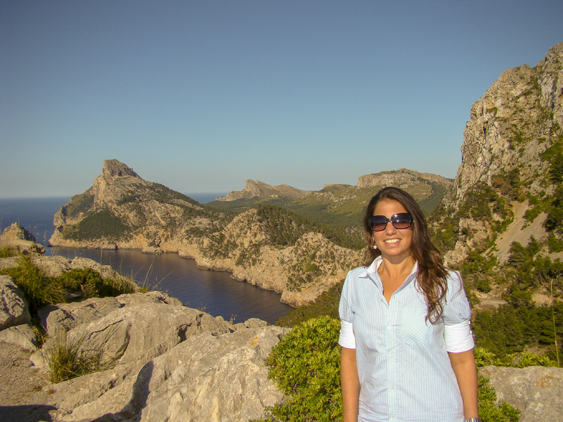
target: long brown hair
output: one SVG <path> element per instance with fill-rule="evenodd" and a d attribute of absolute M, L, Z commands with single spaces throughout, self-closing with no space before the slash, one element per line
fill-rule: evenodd
<path fill-rule="evenodd" d="M 443 257 L 431 240 L 426 221 L 422 211 L 414 198 L 409 194 L 401 189 L 393 187 L 388 187 L 382 189 L 372 197 L 368 205 L 363 222 L 370 257 L 368 265 L 381 254 L 380 249 L 372 249 L 373 237 L 371 228 L 369 224 L 369 218 L 373 216 L 374 210 L 377 204 L 384 199 L 390 199 L 398 201 L 413 217 L 413 238 L 411 248 L 413 258 L 418 262 L 418 272 L 417 285 L 425 296 L 427 304 L 427 317 L 433 324 L 439 319 L 443 311 L 442 300 L 446 294 L 448 273 L 443 264 Z"/>

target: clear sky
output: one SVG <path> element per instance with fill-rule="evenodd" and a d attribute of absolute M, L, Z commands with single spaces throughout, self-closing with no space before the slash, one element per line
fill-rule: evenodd
<path fill-rule="evenodd" d="M 141 177 L 185 193 L 243 190 L 246 178 L 274 185 L 287 184 L 304 190 L 318 190 L 328 183 L 356 184 L 360 175 L 405 168 L 454 178 L 461 161 L 460 149 L 471 106 L 506 69 L 526 64 L 534 67 L 551 47 L 563 41 L 563 0 L 465 1 L 394 1 L 268 0 L 97 1 L 0 0 L 0 198 L 66 196 L 83 193 L 100 174 L 104 159 L 116 158 L 134 169 Z"/>

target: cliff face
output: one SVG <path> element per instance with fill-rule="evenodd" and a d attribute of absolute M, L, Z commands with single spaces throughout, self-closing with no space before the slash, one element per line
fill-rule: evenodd
<path fill-rule="evenodd" d="M 483 250 L 487 244 L 493 254 L 502 262 L 506 261 L 510 245 L 516 240 L 525 246 L 531 237 L 545 243 L 548 236 L 545 226 L 546 217 L 553 206 L 554 194 L 559 185 L 554 170 L 563 139 L 563 42 L 548 51 L 545 58 L 532 68 L 526 65 L 504 71 L 498 79 L 472 107 L 470 118 L 465 129 L 462 149 L 462 161 L 453 187 L 443 199 L 443 214 L 455 220 L 457 240 L 446 257 L 451 265 L 461 264 L 470 250 Z M 438 231 L 446 229 L 439 227 L 445 222 L 442 218 L 436 226 Z"/>

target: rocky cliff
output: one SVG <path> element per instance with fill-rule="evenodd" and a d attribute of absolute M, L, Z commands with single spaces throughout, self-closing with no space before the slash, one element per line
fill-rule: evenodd
<path fill-rule="evenodd" d="M 502 263 L 507 261 L 512 242 L 516 241 L 524 245 L 533 237 L 541 243 L 545 254 L 550 254 L 547 241 L 550 236 L 555 240 L 560 239 L 560 231 L 546 228 L 546 220 L 550 212 L 557 211 L 556 192 L 560 184 L 559 170 L 563 140 L 563 42 L 548 51 L 544 59 L 532 68 L 526 65 L 507 70 L 501 74 L 499 78 L 471 108 L 470 118 L 465 129 L 462 149 L 462 161 L 452 189 L 444 197 L 437 230 L 450 237 L 447 258 L 450 265 L 460 265 L 471 251 L 483 252 L 487 250 Z M 447 233 L 449 224 L 453 224 L 453 233 Z M 551 253 L 552 257 L 561 257 L 556 253 Z"/>

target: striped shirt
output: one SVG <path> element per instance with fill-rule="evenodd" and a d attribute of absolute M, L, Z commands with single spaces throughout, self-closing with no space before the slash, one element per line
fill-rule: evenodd
<path fill-rule="evenodd" d="M 359 421 L 395 422 L 412 421 L 439 422 L 460 422 L 464 420 L 463 405 L 456 378 L 449 359 L 444 338 L 445 325 L 460 325 L 470 320 L 470 308 L 459 275 L 450 271 L 442 316 L 434 325 L 425 320 L 427 309 L 424 296 L 417 287 L 416 278 L 418 273 L 416 265 L 401 287 L 393 294 L 388 305 L 383 295 L 383 286 L 377 270 L 382 261 L 380 256 L 368 268 L 360 267 L 349 272 L 344 285 L 339 307 L 340 319 L 353 324 L 358 372 L 361 387 L 359 401 Z"/>

